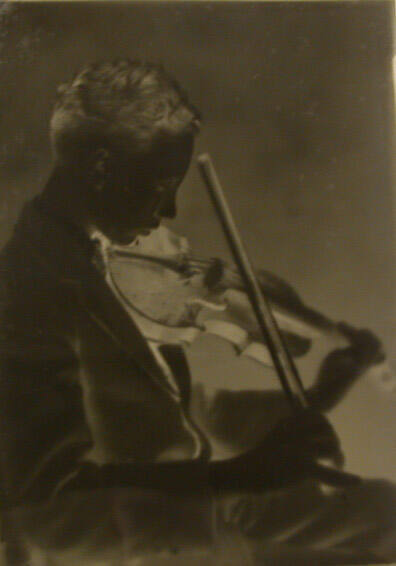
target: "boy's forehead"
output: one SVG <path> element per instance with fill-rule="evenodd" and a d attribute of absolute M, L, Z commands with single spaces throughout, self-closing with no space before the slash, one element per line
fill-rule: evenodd
<path fill-rule="evenodd" d="M 125 160 L 132 165 L 136 164 L 139 168 L 148 169 L 156 176 L 176 176 L 184 174 L 190 163 L 192 155 L 194 143 L 193 136 L 178 136 L 173 138 L 163 139 L 160 138 L 152 143 L 149 150 L 142 152 L 136 151 L 133 135 L 124 135 L 117 145 L 117 156 L 124 161 Z"/>

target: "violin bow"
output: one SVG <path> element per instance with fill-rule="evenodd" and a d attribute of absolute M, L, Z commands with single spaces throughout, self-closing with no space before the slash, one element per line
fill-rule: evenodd
<path fill-rule="evenodd" d="M 221 224 L 237 268 L 244 283 L 249 300 L 256 317 L 259 327 L 269 351 L 283 389 L 294 411 L 305 410 L 309 405 L 304 387 L 297 368 L 283 339 L 277 323 L 272 313 L 269 302 L 261 290 L 232 214 L 213 164 L 209 154 L 203 154 L 198 157 L 198 164 L 199 170 Z M 335 487 L 345 487 L 357 484 L 362 480 L 356 475 L 318 463 L 313 463 L 312 475 L 324 484 Z"/>

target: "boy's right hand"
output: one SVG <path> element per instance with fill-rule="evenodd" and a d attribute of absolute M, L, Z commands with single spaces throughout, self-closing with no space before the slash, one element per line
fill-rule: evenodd
<path fill-rule="evenodd" d="M 325 417 L 317 412 L 307 409 L 299 412 L 281 421 L 266 437 L 258 446 L 237 458 L 240 473 L 243 478 L 252 489 L 260 489 L 260 483 L 263 488 L 267 487 L 285 487 L 311 477 L 313 465 L 319 459 L 329 460 L 337 466 L 342 466 L 344 459 L 339 440 L 331 425 Z"/>

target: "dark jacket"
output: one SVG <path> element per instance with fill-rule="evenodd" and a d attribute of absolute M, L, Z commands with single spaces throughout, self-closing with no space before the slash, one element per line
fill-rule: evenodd
<path fill-rule="evenodd" d="M 3 251 L 1 259 L 1 325 L 0 356 L 1 473 L 4 496 L 11 502 L 30 495 L 51 495 L 73 475 L 84 460 L 95 459 L 101 461 L 155 461 L 168 451 L 174 450 L 191 459 L 199 437 L 201 457 L 206 450 L 206 443 L 201 433 L 195 429 L 187 414 L 190 382 L 187 365 L 181 350 L 176 347 L 165 349 L 164 354 L 174 373 L 178 384 L 178 399 L 173 395 L 164 375 L 142 335 L 109 289 L 102 275 L 93 262 L 94 246 L 88 238 L 65 220 L 44 207 L 39 197 L 24 207 L 11 239 Z"/>

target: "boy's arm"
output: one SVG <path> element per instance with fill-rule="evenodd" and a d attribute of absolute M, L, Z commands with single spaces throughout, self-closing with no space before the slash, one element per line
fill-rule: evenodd
<path fill-rule="evenodd" d="M 340 465 L 342 457 L 339 441 L 327 420 L 316 412 L 308 410 L 282 420 L 256 447 L 228 460 L 219 461 L 189 460 L 162 462 L 143 462 L 108 464 L 100 466 L 90 463 L 82 465 L 74 476 L 63 487 L 62 491 L 82 489 L 123 488 L 144 488 L 164 491 L 173 494 L 198 494 L 209 490 L 215 493 L 263 491 L 285 487 L 311 476 L 311 465 L 319 458 L 327 458 Z"/>

